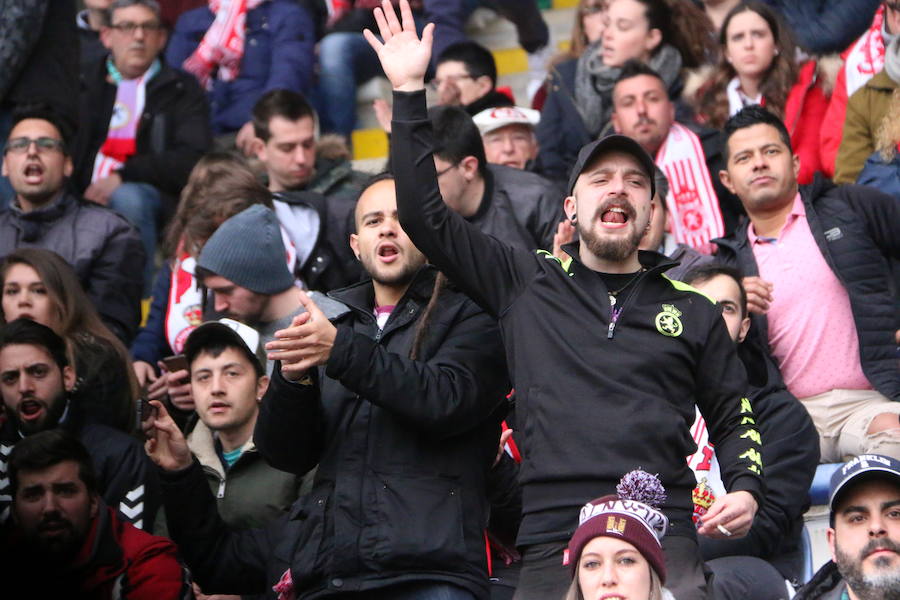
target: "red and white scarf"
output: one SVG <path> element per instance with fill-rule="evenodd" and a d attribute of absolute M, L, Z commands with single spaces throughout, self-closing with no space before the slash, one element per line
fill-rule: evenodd
<path fill-rule="evenodd" d="M 656 162 L 666 175 L 669 182 L 669 192 L 666 198 L 670 226 L 677 242 L 686 244 L 709 255 L 714 249 L 709 240 L 724 235 L 724 226 L 718 199 L 712 184 L 699 138 L 686 127 L 674 122 L 665 141 L 657 153 Z"/>
<path fill-rule="evenodd" d="M 186 339 L 193 329 L 202 324 L 202 292 L 195 276 L 196 261 L 191 255 L 180 248 L 172 268 L 169 289 L 169 296 L 164 326 L 166 339 L 174 354 L 182 353 Z M 286 251 L 286 263 L 291 273 L 294 273 L 297 261 L 296 248 L 282 225 L 281 230 L 282 238 Z"/>
<path fill-rule="evenodd" d="M 217 78 L 223 81 L 232 81 L 238 76 L 242 57 L 244 52 L 246 14 L 267 0 L 209 0 L 209 10 L 215 14 L 215 19 L 200 42 L 193 54 L 184 61 L 183 68 L 194 75 L 205 89 L 210 89 L 212 73 L 217 67 Z"/>
<path fill-rule="evenodd" d="M 884 6 L 882 3 L 876 12 L 871 27 L 846 51 L 844 66 L 846 94 L 848 98 L 872 77 L 884 68 L 885 56 L 885 46 L 883 32 Z"/>
<path fill-rule="evenodd" d="M 124 79 L 111 61 L 106 61 L 110 78 L 116 83 L 116 96 L 108 129 L 107 137 L 96 155 L 91 180 L 93 182 L 106 178 L 114 171 L 122 167 L 129 157 L 136 153 L 136 140 L 140 122 L 144 110 L 146 95 L 146 84 L 160 69 L 160 64 L 155 60 L 143 75 L 135 79 Z"/>

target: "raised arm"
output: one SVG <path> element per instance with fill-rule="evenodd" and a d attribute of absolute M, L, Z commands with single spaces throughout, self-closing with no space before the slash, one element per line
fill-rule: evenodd
<path fill-rule="evenodd" d="M 402 25 L 389 1 L 384 0 L 382 8 L 375 8 L 375 17 L 383 43 L 368 29 L 363 33 L 379 56 L 382 66 L 394 89 L 394 99 L 391 146 L 392 168 L 396 181 L 398 209 L 401 225 L 416 245 L 434 264 L 492 315 L 498 316 L 512 303 L 538 268 L 538 259 L 530 253 L 513 249 L 502 242 L 484 234 L 446 206 L 441 197 L 432 156 L 434 147 L 433 134 L 426 108 L 424 86 L 424 76 L 431 53 L 433 25 L 426 26 L 420 40 L 416 33 L 411 11 L 406 0 L 400 2 Z"/>

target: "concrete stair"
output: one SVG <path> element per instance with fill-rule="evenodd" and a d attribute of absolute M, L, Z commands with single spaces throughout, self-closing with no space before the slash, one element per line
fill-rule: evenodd
<path fill-rule="evenodd" d="M 475 11 L 467 24 L 466 31 L 471 38 L 491 50 L 495 58 L 498 70 L 498 85 L 511 87 L 519 105 L 529 106 L 526 90 L 529 80 L 527 54 L 518 46 L 515 28 L 512 24 L 488 9 L 480 8 Z M 390 84 L 385 78 L 379 77 L 360 87 L 357 96 L 357 127 L 352 136 L 355 168 L 372 173 L 382 170 L 388 153 L 388 138 L 379 126 L 371 104 L 377 97 L 390 101 L 391 93 Z M 570 38 L 578 0 L 538 0 L 550 31 L 551 46 L 558 49 L 566 49 Z M 429 103 L 433 100 L 429 91 Z"/>

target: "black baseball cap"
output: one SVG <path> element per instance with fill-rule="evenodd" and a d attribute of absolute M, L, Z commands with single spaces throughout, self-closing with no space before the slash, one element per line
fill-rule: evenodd
<path fill-rule="evenodd" d="M 239 348 L 258 371 L 265 374 L 266 356 L 260 340 L 260 335 L 256 330 L 247 325 L 231 319 L 224 318 L 217 321 L 206 322 L 192 331 L 185 342 L 184 351 L 185 356 L 190 364 L 205 349 L 214 346 L 225 346 Z"/>
<path fill-rule="evenodd" d="M 619 134 L 613 134 L 602 138 L 586 145 L 580 150 L 575 164 L 570 174 L 567 189 L 567 195 L 571 195 L 578 178 L 587 165 L 599 154 L 614 151 L 619 151 L 632 155 L 643 168 L 650 182 L 651 190 L 651 198 L 655 195 L 656 189 L 654 177 L 656 166 L 652 158 L 640 144 L 630 137 Z"/>
<path fill-rule="evenodd" d="M 888 456 L 872 454 L 864 454 L 853 458 L 833 473 L 831 478 L 829 506 L 831 511 L 835 510 L 836 501 L 841 493 L 845 490 L 851 482 L 858 483 L 863 480 L 876 479 L 889 479 L 900 485 L 900 462 Z"/>

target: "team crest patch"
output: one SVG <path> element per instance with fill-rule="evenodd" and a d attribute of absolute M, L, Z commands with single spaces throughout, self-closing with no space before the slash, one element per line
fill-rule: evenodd
<path fill-rule="evenodd" d="M 683 332 L 683 326 L 680 317 L 682 314 L 675 306 L 668 304 L 663 304 L 661 312 L 656 315 L 655 320 L 655 325 L 658 332 L 669 337 L 677 337 Z"/>

